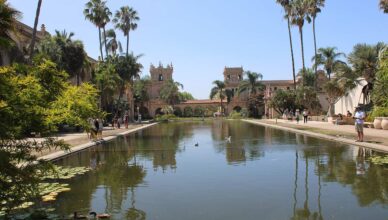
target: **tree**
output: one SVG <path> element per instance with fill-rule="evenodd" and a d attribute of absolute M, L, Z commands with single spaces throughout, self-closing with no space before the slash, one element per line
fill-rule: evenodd
<path fill-rule="evenodd" d="M 294 25 L 298 26 L 300 37 L 301 48 L 303 69 L 305 69 L 304 49 L 303 40 L 303 28 L 306 18 L 309 22 L 310 18 L 307 11 L 308 7 L 307 0 L 293 0 L 291 4 L 291 23 Z"/>
<path fill-rule="evenodd" d="M 20 18 L 21 14 L 20 12 L 10 6 L 7 0 L 0 0 L 0 49 L 8 48 L 12 45 L 10 38 L 9 33 L 13 31 L 15 31 L 16 21 Z"/>
<path fill-rule="evenodd" d="M 319 66 L 323 65 L 324 69 L 326 70 L 326 74 L 328 75 L 329 80 L 331 79 L 331 75 L 333 71 L 335 71 L 337 66 L 344 64 L 344 62 L 338 59 L 342 56 L 345 56 L 345 54 L 340 52 L 336 53 L 337 48 L 335 47 L 327 47 L 325 48 L 319 48 L 318 53 L 318 54 L 311 59 L 315 61 L 315 65 Z"/>
<path fill-rule="evenodd" d="M 269 106 L 275 110 L 277 112 L 282 115 L 285 111 L 286 109 L 291 110 L 295 109 L 296 108 L 295 97 L 293 93 L 288 92 L 281 89 L 278 89 L 273 95 L 270 100 L 269 102 Z"/>
<path fill-rule="evenodd" d="M 110 51 L 112 56 L 116 56 L 117 51 L 118 49 L 120 53 L 122 52 L 122 48 L 121 43 L 117 40 L 115 31 L 113 29 L 109 29 L 106 34 L 105 39 L 107 40 L 106 44 L 108 49 L 108 51 Z"/>
<path fill-rule="evenodd" d="M 294 91 L 296 88 L 296 79 L 295 66 L 294 57 L 292 40 L 291 27 L 291 9 L 292 9 L 291 5 L 292 1 L 290 0 L 276 0 L 277 3 L 281 5 L 284 9 L 285 13 L 285 19 L 287 19 L 288 28 L 288 32 L 289 38 L 291 55 L 292 65 L 293 78 L 294 86 Z"/>
<path fill-rule="evenodd" d="M 145 76 L 140 79 L 135 81 L 134 86 L 134 95 L 135 103 L 138 103 L 138 106 L 142 106 L 144 102 L 149 101 L 148 86 L 151 85 L 151 80 L 149 76 Z"/>
<path fill-rule="evenodd" d="M 321 105 L 316 92 L 313 86 L 300 86 L 296 91 L 296 106 L 302 109 L 308 109 L 315 112 L 320 112 L 321 108 Z M 310 69 L 311 75 L 312 73 L 314 77 L 314 72 Z"/>
<path fill-rule="evenodd" d="M 195 100 L 195 99 L 191 93 L 187 92 L 179 92 L 179 98 L 180 102 L 184 102 L 188 100 Z"/>
<path fill-rule="evenodd" d="M 379 43 L 375 45 L 359 44 L 355 45 L 352 52 L 348 55 L 348 61 L 352 66 L 354 73 L 359 77 L 363 77 L 367 81 L 367 85 L 364 86 L 363 90 L 364 97 L 368 98 L 369 97 L 374 85 L 375 77 L 376 73 L 378 69 L 378 57 L 381 50 L 385 47 L 385 43 Z"/>
<path fill-rule="evenodd" d="M 179 103 L 180 101 L 179 88 L 180 86 L 183 90 L 183 86 L 181 83 L 173 81 L 174 80 L 167 80 L 161 88 L 160 93 L 160 98 L 169 105 L 173 106 Z"/>
<path fill-rule="evenodd" d="M 95 70 L 95 83 L 100 93 L 100 105 L 101 109 L 108 111 L 108 106 L 112 105 L 113 104 L 113 100 L 114 94 L 116 94 L 117 93 L 121 83 L 121 79 L 117 72 L 116 73 L 115 67 L 112 63 L 108 62 L 109 63 L 98 63 Z"/>
<path fill-rule="evenodd" d="M 252 71 L 247 71 L 244 73 L 247 77 L 248 78 L 240 82 L 238 89 L 238 95 L 239 95 L 244 92 L 248 92 L 249 95 L 247 96 L 251 97 L 251 95 L 256 95 L 258 91 L 262 91 L 264 88 L 263 84 L 259 81 L 263 77 L 261 73 L 251 72 Z"/>
<path fill-rule="evenodd" d="M 109 9 L 106 5 L 106 1 L 100 0 L 90 0 L 90 1 L 86 3 L 85 7 L 84 12 L 83 12 L 86 19 L 87 19 L 97 27 L 99 32 L 99 37 L 100 51 L 101 59 L 104 60 L 104 58 L 102 49 L 101 30 L 102 28 L 104 33 L 104 37 L 106 36 L 105 29 L 106 24 L 110 21 L 110 17 L 112 14 Z M 106 53 L 107 55 L 107 48 L 105 44 Z M 106 39 L 104 41 L 106 44 Z"/>
<path fill-rule="evenodd" d="M 308 4 L 307 9 L 309 14 L 312 19 L 313 27 L 314 46 L 315 58 L 317 55 L 317 49 L 316 38 L 315 25 L 315 21 L 318 14 L 319 13 L 321 12 L 321 7 L 324 7 L 325 1 L 326 0 L 308 0 Z M 316 62 L 314 66 L 315 74 L 317 74 L 317 64 Z"/>
<path fill-rule="evenodd" d="M 336 80 L 331 80 L 327 82 L 326 83 L 323 87 L 323 88 L 327 95 L 328 96 L 327 99 L 329 103 L 329 106 L 328 115 L 331 116 L 334 114 L 334 105 L 341 97 L 345 95 L 345 88 Z"/>
<path fill-rule="evenodd" d="M 220 103 L 221 113 L 224 113 L 223 106 L 223 98 L 224 100 L 226 96 L 225 91 L 225 87 L 226 87 L 224 82 L 219 80 L 216 80 L 212 83 L 216 86 L 212 88 L 210 94 L 210 99 L 212 99 L 217 95 L 218 95 L 220 99 Z"/>
<path fill-rule="evenodd" d="M 381 107 L 386 108 L 388 109 L 388 58 L 388 49 L 385 49 L 380 53 L 379 68 L 376 74 L 375 85 L 372 92 L 372 100 L 375 107 Z"/>
<path fill-rule="evenodd" d="M 380 0 L 379 4 L 380 8 L 384 13 L 388 13 L 388 0 Z"/>
<path fill-rule="evenodd" d="M 137 28 L 137 24 L 136 22 L 140 19 L 137 13 L 137 11 L 133 9 L 134 8 L 127 6 L 125 6 L 120 8 L 120 10 L 116 11 L 113 21 L 114 24 L 115 22 L 115 28 L 121 30 L 126 37 L 127 39 L 126 51 L 126 55 L 128 56 L 129 50 L 129 33 L 131 30 L 135 30 Z"/>
<path fill-rule="evenodd" d="M 316 83 L 316 76 L 312 69 L 308 68 L 304 71 L 301 69 L 298 74 L 302 76 L 302 79 L 303 87 L 315 87 Z"/>
<path fill-rule="evenodd" d="M 37 6 L 35 18 L 33 30 L 31 42 L 30 47 L 30 62 L 32 61 L 33 57 L 33 55 L 35 48 L 36 35 L 37 27 L 39 19 L 41 6 L 42 2 L 42 0 L 38 0 L 38 4 Z"/>

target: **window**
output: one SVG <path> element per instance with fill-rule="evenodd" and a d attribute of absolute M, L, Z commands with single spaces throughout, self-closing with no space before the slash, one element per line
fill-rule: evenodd
<path fill-rule="evenodd" d="M 275 92 L 277 89 L 277 87 L 274 87 Z"/>
<path fill-rule="evenodd" d="M 290 87 L 287 87 L 287 90 L 290 90 Z"/>
<path fill-rule="evenodd" d="M 161 74 L 159 74 L 158 80 L 161 81 L 163 81 L 163 75 Z"/>
<path fill-rule="evenodd" d="M 238 75 L 238 79 L 241 80 L 242 80 L 242 76 L 240 75 Z"/>

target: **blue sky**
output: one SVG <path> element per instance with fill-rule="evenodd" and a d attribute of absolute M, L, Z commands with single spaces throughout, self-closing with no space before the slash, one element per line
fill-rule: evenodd
<path fill-rule="evenodd" d="M 244 69 L 262 73 L 265 80 L 276 79 L 291 79 L 292 75 L 287 26 L 281 7 L 272 0 L 240 0 L 131 0 L 109 0 L 108 5 L 113 12 L 123 5 L 128 5 L 137 10 L 141 19 L 138 23 L 138 29 L 130 34 L 130 49 L 136 54 L 144 54 L 140 61 L 144 66 L 143 75 L 149 74 L 149 65 L 161 62 L 166 65 L 172 63 L 174 67 L 174 79 L 184 84 L 184 90 L 193 94 L 196 99 L 203 99 L 208 98 L 213 81 L 217 79 L 223 80 L 222 72 L 225 66 L 232 67 L 242 66 Z M 368 43 L 372 44 L 382 41 L 388 43 L 388 16 L 378 9 L 378 0 L 327 0 L 326 5 L 316 22 L 317 41 L 318 47 L 335 46 L 342 52 L 349 53 L 356 43 Z M 45 24 L 49 32 L 66 29 L 75 33 L 75 38 L 83 41 L 87 52 L 92 57 L 97 58 L 99 53 L 97 28 L 84 18 L 83 13 L 84 6 L 87 1 L 79 0 L 43 0 L 39 24 Z M 9 0 L 10 4 L 23 13 L 22 21 L 29 25 L 33 26 L 37 0 Z M 313 49 L 312 26 L 308 24 L 304 27 L 305 58 L 310 67 Z M 293 27 L 293 39 L 297 69 L 301 68 L 301 61 L 299 37 L 297 28 Z M 118 33 L 119 38 L 124 47 L 126 41 L 122 34 Z"/>

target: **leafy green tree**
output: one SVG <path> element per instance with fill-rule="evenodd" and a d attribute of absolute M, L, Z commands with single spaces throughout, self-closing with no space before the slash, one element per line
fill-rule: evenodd
<path fill-rule="evenodd" d="M 183 85 L 181 83 L 173 81 L 174 80 L 167 80 L 161 88 L 160 93 L 160 98 L 169 105 L 173 106 L 179 103 L 180 101 L 180 96 L 179 87 L 183 89 Z"/>
<path fill-rule="evenodd" d="M 211 90 L 210 95 L 210 99 L 212 99 L 216 97 L 217 95 L 220 99 L 220 103 L 221 113 L 224 113 L 223 105 L 223 101 L 226 97 L 225 91 L 225 87 L 226 87 L 224 82 L 219 80 L 216 80 L 212 83 L 215 85 Z"/>
<path fill-rule="evenodd" d="M 297 88 L 296 93 L 296 106 L 302 109 L 308 109 L 312 111 L 317 113 L 321 111 L 321 105 L 316 92 L 313 86 L 302 86 Z M 311 73 L 314 74 L 312 70 L 311 69 Z"/>
<path fill-rule="evenodd" d="M 106 63 L 100 63 L 96 66 L 95 73 L 95 81 L 96 85 L 99 89 L 100 93 L 100 100 L 101 108 L 109 112 L 108 107 L 108 106 L 113 105 L 113 102 L 114 96 L 118 91 L 118 89 L 121 83 L 121 79 L 117 72 L 116 71 L 115 67 L 112 63 L 108 62 Z"/>
<path fill-rule="evenodd" d="M 193 115 L 193 110 L 190 106 L 186 106 L 183 111 L 183 115 L 186 117 L 192 117 Z"/>
<path fill-rule="evenodd" d="M 326 0 L 308 0 L 308 4 L 307 9 L 309 16 L 312 18 L 314 43 L 314 55 L 316 58 L 317 54 L 317 48 L 316 39 L 315 22 L 316 18 L 318 14 L 319 13 L 321 12 L 321 8 L 324 7 L 325 1 Z M 314 66 L 315 74 L 317 74 L 317 64 L 316 62 Z"/>
<path fill-rule="evenodd" d="M 203 107 L 199 106 L 198 106 L 194 108 L 193 116 L 197 117 L 201 117 L 204 116 L 205 109 Z"/>
<path fill-rule="evenodd" d="M 109 53 L 109 50 L 112 56 L 116 56 L 117 51 L 118 49 L 120 53 L 122 52 L 122 48 L 121 44 L 117 39 L 117 37 L 115 31 L 113 29 L 109 29 L 106 33 L 105 39 L 108 41 L 106 43 L 108 50 Z"/>
<path fill-rule="evenodd" d="M 292 1 L 288 0 L 276 0 L 276 2 L 282 6 L 285 12 L 285 16 L 284 16 L 287 21 L 288 27 L 288 31 L 291 54 L 292 66 L 293 79 L 294 85 L 294 89 L 296 89 L 296 77 L 295 66 L 294 57 L 292 40 L 291 27 L 291 19 L 292 7 L 291 5 Z"/>
<path fill-rule="evenodd" d="M 336 80 L 331 80 L 326 83 L 323 88 L 327 95 L 328 96 L 327 99 L 329 103 L 329 106 L 328 115 L 331 116 L 334 114 L 334 105 L 340 98 L 346 94 L 345 88 Z"/>
<path fill-rule="evenodd" d="M 295 98 L 294 94 L 280 89 L 278 89 L 273 95 L 270 100 L 269 102 L 269 106 L 274 109 L 274 110 L 280 114 L 283 114 L 287 108 L 289 110 L 297 108 L 296 107 Z"/>
<path fill-rule="evenodd" d="M 149 99 L 148 88 L 151 84 L 151 80 L 149 76 L 145 76 L 140 79 L 135 81 L 134 84 L 134 95 L 135 103 L 139 104 L 137 105 L 139 106 L 143 106 L 144 102 L 147 102 Z"/>
<path fill-rule="evenodd" d="M 377 107 L 381 107 L 388 108 L 388 56 L 388 49 L 385 49 L 385 50 L 381 52 L 380 57 L 379 64 L 379 68 L 376 74 L 375 85 L 372 92 L 372 100 L 376 108 Z"/>
<path fill-rule="evenodd" d="M 328 75 L 329 81 L 331 78 L 331 74 L 335 71 L 338 66 L 344 64 L 344 62 L 338 59 L 342 56 L 345 56 L 345 54 L 340 52 L 336 53 L 337 48 L 335 47 L 327 47 L 325 48 L 319 48 L 318 50 L 318 54 L 311 59 L 316 63 L 313 65 L 318 66 L 323 66 L 326 71 L 326 74 Z"/>
<path fill-rule="evenodd" d="M 380 0 L 379 4 L 380 8 L 384 13 L 388 13 L 388 0 Z"/>
<path fill-rule="evenodd" d="M 195 99 L 191 93 L 187 92 L 179 92 L 179 98 L 180 102 L 184 102 L 188 100 L 195 100 Z"/>
<path fill-rule="evenodd" d="M 315 87 L 316 83 L 316 76 L 312 69 L 308 68 L 304 71 L 301 69 L 298 74 L 302 76 L 302 79 L 303 87 Z"/>
<path fill-rule="evenodd" d="M 310 19 L 308 12 L 308 4 L 307 0 L 293 0 L 291 3 L 291 22 L 292 24 L 297 26 L 299 30 L 301 47 L 302 57 L 302 61 L 303 69 L 305 69 L 304 49 L 303 40 L 303 29 L 304 23 L 307 18 L 308 22 Z"/>
<path fill-rule="evenodd" d="M 129 34 L 131 30 L 135 30 L 137 28 L 137 24 L 136 22 L 140 19 L 136 10 L 135 11 L 132 7 L 126 6 L 120 8 L 120 10 L 116 11 L 113 21 L 114 25 L 115 23 L 115 28 L 121 30 L 126 37 L 127 39 L 126 50 L 126 54 L 128 57 L 129 49 Z"/>
<path fill-rule="evenodd" d="M 105 28 L 106 24 L 110 21 L 110 17 L 112 14 L 109 9 L 106 5 L 106 1 L 100 0 L 90 0 L 90 1 L 86 3 L 85 8 L 83 13 L 84 13 L 85 18 L 95 25 L 98 28 L 99 34 L 100 51 L 101 59 L 104 60 L 102 45 L 104 41 L 106 45 L 106 39 L 102 42 L 101 35 L 101 29 L 103 29 L 104 35 L 104 37 L 107 36 L 105 32 Z M 105 44 L 106 53 L 107 55 L 107 47 Z"/>

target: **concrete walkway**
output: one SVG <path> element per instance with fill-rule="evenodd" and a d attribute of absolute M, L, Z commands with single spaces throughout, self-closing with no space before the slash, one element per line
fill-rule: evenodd
<path fill-rule="evenodd" d="M 291 121 L 279 119 L 269 119 L 257 120 L 249 119 L 244 121 L 274 128 L 286 130 L 293 132 L 330 140 L 338 141 L 344 143 L 365 147 L 381 151 L 388 152 L 388 130 L 384 130 L 368 128 L 364 128 L 364 142 L 355 142 L 357 137 L 354 126 L 350 125 L 334 125 L 326 122 L 310 121 L 308 123 L 304 124 L 300 121 L 298 125 L 296 121 Z"/>
<path fill-rule="evenodd" d="M 114 129 L 111 127 L 104 127 L 103 133 L 103 139 L 99 141 L 91 141 L 88 137 L 86 133 L 72 133 L 60 134 L 57 136 L 58 140 L 63 140 L 71 146 L 70 151 L 65 151 L 57 149 L 53 149 L 42 152 L 37 153 L 38 159 L 51 160 L 55 160 L 73 153 L 77 152 L 104 142 L 109 141 L 118 137 L 119 136 L 125 135 L 147 128 L 158 123 L 152 123 L 150 124 L 135 124 L 129 125 L 128 129 L 122 128 L 118 129 Z M 40 139 L 34 139 L 39 140 Z"/>

